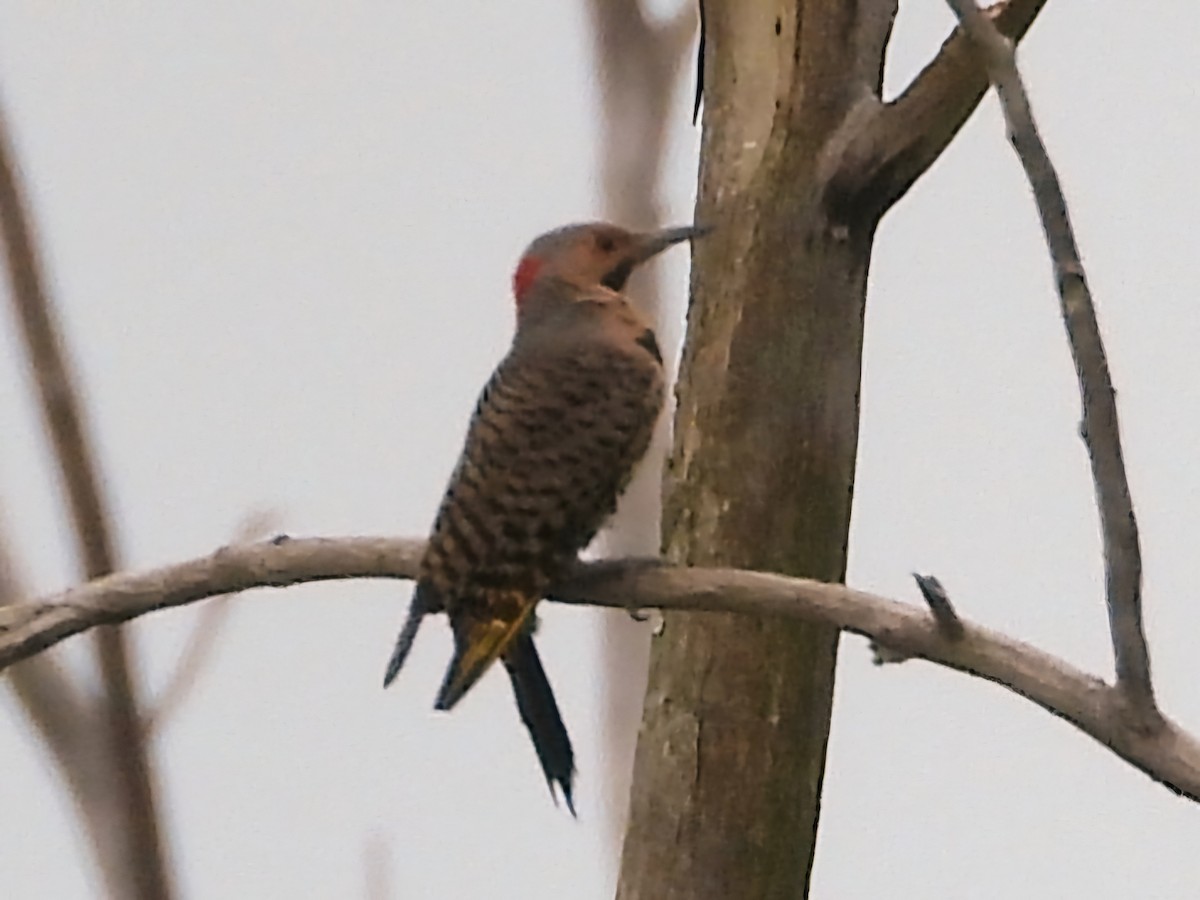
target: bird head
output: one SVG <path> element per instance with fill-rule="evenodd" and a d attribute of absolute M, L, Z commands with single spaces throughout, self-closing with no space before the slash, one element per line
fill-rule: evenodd
<path fill-rule="evenodd" d="M 649 232 L 632 232 L 607 223 L 589 223 L 564 226 L 539 236 L 526 249 L 513 275 L 514 295 L 519 311 L 539 286 L 560 282 L 579 288 L 605 287 L 620 292 L 635 268 L 673 245 L 706 234 L 710 229 L 703 226 L 685 226 Z"/>

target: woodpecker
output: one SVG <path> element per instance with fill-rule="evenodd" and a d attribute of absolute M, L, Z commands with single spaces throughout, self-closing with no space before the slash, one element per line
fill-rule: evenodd
<path fill-rule="evenodd" d="M 638 234 L 607 223 L 569 225 L 536 237 L 523 254 L 512 278 L 517 327 L 510 349 L 483 389 L 468 428 L 465 444 L 437 514 L 421 563 L 409 611 L 386 671 L 385 688 L 401 669 L 424 616 L 447 612 L 454 637 L 454 653 L 434 705 L 437 710 L 450 710 L 498 657 L 510 676 L 520 717 L 529 732 L 552 795 L 556 784 L 573 816 L 574 753 L 533 639 L 534 607 L 550 587 L 567 572 L 613 510 L 637 463 L 646 452 L 664 400 L 663 361 L 653 329 L 621 291 L 635 268 L 671 246 L 702 235 L 707 229 L 691 226 Z"/>

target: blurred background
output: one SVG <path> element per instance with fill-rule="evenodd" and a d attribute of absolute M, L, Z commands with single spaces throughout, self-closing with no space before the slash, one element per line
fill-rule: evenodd
<path fill-rule="evenodd" d="M 511 336 L 510 271 L 528 239 L 557 224 L 612 214 L 690 221 L 700 131 L 692 125 L 695 13 L 647 1 L 645 27 L 666 36 L 657 107 L 619 87 L 633 45 L 602 41 L 603 2 L 454 3 L 59 5 L 0 2 L 0 90 L 49 280 L 82 389 L 125 565 L 140 568 L 206 554 L 266 511 L 272 529 L 298 535 L 424 534 L 455 459 L 474 398 Z M 243 595 L 215 628 L 211 655 L 152 735 L 163 832 L 180 897 L 612 897 L 647 626 L 607 625 L 608 613 L 543 606 L 541 650 L 579 754 L 579 822 L 551 803 L 503 678 L 489 677 L 451 717 L 430 710 L 451 643 L 445 626 L 426 628 L 400 681 L 385 694 L 378 684 L 410 591 L 404 584 L 346 582 Z M 910 571 L 937 572 L 963 613 L 1107 676 L 1110 666 L 1097 526 L 1078 422 L 1078 396 L 1034 206 L 990 97 L 943 158 L 883 222 L 872 265 L 849 583 L 918 603 Z M 1069 727 L 1004 691 L 918 662 L 875 670 L 862 640 L 843 641 L 813 897 L 1190 897 L 1200 876 L 1198 813 Z M 1200 729 L 1193 560 L 1199 528 L 1200 320 L 1193 295 L 1198 93 L 1183 66 L 1200 40 L 1200 13 L 1159 6 L 1056 2 L 1041 13 L 1020 58 L 1044 136 L 1065 183 L 1120 394 L 1127 461 L 1145 550 L 1148 631 L 1162 706 L 1191 730 Z M 0 693 L 0 897 L 98 897 L 103 886 L 67 790 L 12 692 Z M 56 476 L 12 317 L 0 322 L 0 508 L 9 549 L 33 595 L 77 582 Z M 132 628 L 142 692 L 153 705 L 195 637 L 199 607 L 152 615 Z M 933 54 L 952 25 L 943 2 L 902 3 L 886 79 L 895 94 Z M 678 251 L 658 266 L 665 345 L 680 342 L 688 260 Z M 76 638 L 58 657 L 83 684 L 95 677 L 90 644 Z M 609 699 L 606 670 L 625 670 L 625 692 Z"/>

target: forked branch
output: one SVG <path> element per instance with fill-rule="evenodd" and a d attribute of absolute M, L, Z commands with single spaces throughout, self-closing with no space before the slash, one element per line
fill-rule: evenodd
<path fill-rule="evenodd" d="M 1081 434 L 1087 448 L 1102 528 L 1105 570 L 1106 597 L 1118 688 L 1128 701 L 1131 724 L 1151 731 L 1159 725 L 1141 610 L 1141 560 L 1138 531 L 1122 454 L 1114 390 L 1092 300 L 1059 179 L 1036 126 L 1025 87 L 1016 65 L 1014 46 L 972 0 L 947 0 L 980 54 L 999 97 L 1011 141 L 1031 185 L 1050 252 L 1064 322 L 1073 357 L 1082 400 Z"/>
<path fill-rule="evenodd" d="M 976 59 L 965 29 L 960 27 L 950 34 L 933 59 L 894 100 L 880 105 L 873 115 L 864 118 L 838 153 L 837 174 L 831 179 L 830 190 L 839 202 L 851 202 L 873 208 L 879 216 L 896 203 L 939 157 L 974 111 L 989 86 L 985 70 Z M 987 9 L 985 14 L 1006 38 L 1019 42 L 1048 0 L 1001 0 Z"/>

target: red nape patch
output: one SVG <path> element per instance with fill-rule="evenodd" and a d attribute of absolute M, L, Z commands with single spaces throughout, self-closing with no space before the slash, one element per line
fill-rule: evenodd
<path fill-rule="evenodd" d="M 518 308 L 525 299 L 525 295 L 535 280 L 543 264 L 542 260 L 531 256 L 526 256 L 521 259 L 513 276 L 513 292 Z"/>

